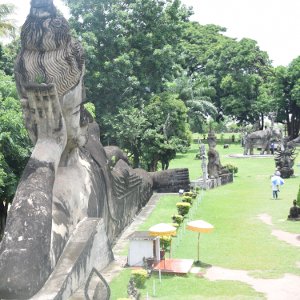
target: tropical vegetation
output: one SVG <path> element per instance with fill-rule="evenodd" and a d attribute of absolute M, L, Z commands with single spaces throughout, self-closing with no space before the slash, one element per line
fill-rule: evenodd
<path fill-rule="evenodd" d="M 274 67 L 266 52 L 262 51 L 256 41 L 246 37 L 238 40 L 226 36 L 226 29 L 217 25 L 203 25 L 190 19 L 193 13 L 191 9 L 183 5 L 180 0 L 80 0 L 76 1 L 64 0 L 70 9 L 71 16 L 69 21 L 72 32 L 82 43 L 86 54 L 86 71 L 85 82 L 88 101 L 94 104 L 95 108 L 89 106 L 101 128 L 101 140 L 104 145 L 117 145 L 127 152 L 134 167 L 142 167 L 150 171 L 168 168 L 175 156 L 188 150 L 192 140 L 191 132 L 206 133 L 210 127 L 219 132 L 249 130 L 253 127 L 263 129 L 267 124 L 266 117 L 272 115 L 275 121 L 283 124 L 289 137 L 293 139 L 299 135 L 300 123 L 300 56 L 295 58 L 288 66 Z M 20 110 L 14 85 L 13 65 L 16 55 L 20 48 L 20 39 L 12 34 L 15 29 L 9 17 L 14 7 L 0 4 L 0 36 L 10 36 L 11 40 L 9 44 L 0 43 L 1 97 L 0 114 L 1 118 L 0 147 L 0 204 L 6 206 L 12 197 L 23 167 L 30 152 L 31 146 L 23 126 Z"/>

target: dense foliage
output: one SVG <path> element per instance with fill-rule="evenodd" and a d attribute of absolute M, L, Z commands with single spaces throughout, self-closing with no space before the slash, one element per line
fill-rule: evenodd
<path fill-rule="evenodd" d="M 265 117 L 275 113 L 278 121 L 286 123 L 292 136 L 298 134 L 299 129 L 294 121 L 287 120 L 288 113 L 286 100 L 280 101 L 274 85 L 277 85 L 278 79 L 266 52 L 260 50 L 255 40 L 245 38 L 239 41 L 226 36 L 226 29 L 216 25 L 204 25 L 189 21 L 190 11 L 183 6 L 179 0 L 138 0 L 122 1 L 118 0 L 86 1 L 77 1 L 65 0 L 69 7 L 72 15 L 70 22 L 72 27 L 81 40 L 86 50 L 87 58 L 87 71 L 86 82 L 89 100 L 95 103 L 97 118 L 101 126 L 104 144 L 118 142 L 107 122 L 108 117 L 124 113 L 124 111 L 133 108 L 141 111 L 147 105 L 152 97 L 163 92 L 177 93 L 188 109 L 188 120 L 192 129 L 198 131 L 202 130 L 207 117 L 212 116 L 218 123 L 227 117 L 239 124 L 258 124 L 258 128 L 263 128 Z M 297 89 L 293 89 L 293 100 L 298 97 Z M 293 80 L 298 78 L 294 71 Z M 138 139 L 144 144 L 140 135 Z"/>
<path fill-rule="evenodd" d="M 278 120 L 287 125 L 288 134 L 291 138 L 295 138 L 299 135 L 300 125 L 300 56 L 291 62 L 289 66 L 285 67 L 281 66 L 275 69 L 275 73 L 273 81 L 273 88 L 275 100 L 275 104 L 278 109 Z"/>
<path fill-rule="evenodd" d="M 15 84 L 11 76 L 6 75 L 0 70 L 0 209 L 0 234 L 3 229 L 8 205 L 12 200 L 20 177 L 30 154 L 31 144 L 28 137 L 27 132 L 23 124 L 23 119 L 19 100 L 17 100 L 17 96 Z"/>

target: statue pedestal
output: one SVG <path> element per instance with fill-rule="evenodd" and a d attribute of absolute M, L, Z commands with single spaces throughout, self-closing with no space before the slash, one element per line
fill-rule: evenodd
<path fill-rule="evenodd" d="M 234 182 L 233 181 L 233 174 L 231 173 L 227 174 L 220 175 L 218 178 L 211 179 L 213 178 L 210 178 L 205 181 L 201 178 L 194 180 L 191 181 L 191 185 L 193 188 L 198 187 L 205 190 L 208 189 L 216 188 L 216 187 L 230 183 Z"/>

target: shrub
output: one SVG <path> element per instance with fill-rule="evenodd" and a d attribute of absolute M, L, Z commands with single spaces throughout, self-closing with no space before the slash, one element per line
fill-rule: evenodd
<path fill-rule="evenodd" d="M 170 236 L 161 236 L 160 238 L 160 242 L 161 248 L 165 251 L 169 251 L 171 243 L 172 237 Z"/>
<path fill-rule="evenodd" d="M 132 278 L 135 283 L 137 288 L 141 288 L 144 287 L 146 280 L 148 276 L 148 275 L 147 271 L 143 269 L 139 269 L 137 270 L 133 270 L 131 273 Z"/>
<path fill-rule="evenodd" d="M 184 191 L 183 196 L 187 196 L 192 197 L 193 193 L 194 192 L 188 191 L 190 192 L 185 192 Z"/>
<path fill-rule="evenodd" d="M 235 166 L 231 164 L 228 164 L 224 165 L 224 169 L 225 167 L 229 172 L 234 174 L 238 173 L 238 167 Z"/>
<path fill-rule="evenodd" d="M 187 202 L 178 202 L 176 205 L 178 212 L 178 214 L 183 216 L 187 214 L 188 214 L 189 210 L 191 206 L 191 204 Z"/>
<path fill-rule="evenodd" d="M 194 199 L 190 196 L 183 196 L 182 201 L 182 202 L 186 202 L 192 204 L 193 200 Z"/>
<path fill-rule="evenodd" d="M 182 223 L 184 219 L 185 218 L 181 215 L 176 214 L 178 215 L 173 215 L 172 218 L 173 222 L 174 222 L 178 225 Z"/>

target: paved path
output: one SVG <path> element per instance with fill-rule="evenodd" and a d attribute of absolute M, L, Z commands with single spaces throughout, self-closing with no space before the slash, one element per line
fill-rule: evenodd
<path fill-rule="evenodd" d="M 128 236 L 138 229 L 138 227 L 145 222 L 148 217 L 156 206 L 156 204 L 159 198 L 165 195 L 175 195 L 173 194 L 166 194 L 162 193 L 158 194 L 155 193 L 150 199 L 147 204 L 140 212 L 135 218 L 133 222 L 126 228 L 118 239 L 116 243 L 113 247 L 113 251 L 115 259 L 111 264 L 104 269 L 101 273 L 108 283 L 121 272 L 122 268 L 126 265 L 127 261 L 127 256 L 122 256 L 121 254 L 128 245 Z"/>

